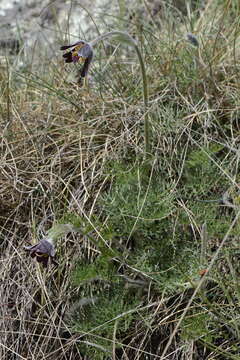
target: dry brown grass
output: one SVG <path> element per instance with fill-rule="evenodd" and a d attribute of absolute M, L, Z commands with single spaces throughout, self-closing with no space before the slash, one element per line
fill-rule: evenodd
<path fill-rule="evenodd" d="M 71 212 L 88 223 L 94 218 L 107 223 L 109 218 L 104 218 L 98 199 L 113 186 L 116 174 L 109 169 L 109 164 L 125 161 L 133 166 L 142 162 L 144 150 L 142 90 L 137 62 L 130 57 L 130 66 L 126 64 L 126 52 L 121 56 L 116 55 L 104 74 L 105 80 L 99 85 L 97 78 L 100 72 L 96 64 L 92 71 L 95 77 L 89 87 L 80 88 L 66 81 L 68 71 L 60 59 L 48 63 L 48 68 L 32 68 L 20 73 L 13 68 L 3 67 L 0 80 L 2 91 L 1 95 L 0 194 L 0 242 L 1 246 L 0 313 L 1 324 L 0 359 L 15 359 L 82 359 L 79 343 L 94 347 L 102 347 L 94 328 L 91 333 L 95 341 L 91 343 L 84 333 L 74 331 L 69 316 L 75 299 L 83 296 L 78 286 L 73 285 L 71 275 L 76 262 L 87 259 L 91 262 L 101 253 L 101 249 L 94 245 L 86 234 L 69 234 L 59 243 L 58 250 L 59 267 L 43 268 L 25 254 L 23 246 L 37 242 L 53 224 Z M 151 125 L 153 134 L 152 143 L 152 155 L 147 168 L 152 177 L 163 176 L 164 181 L 168 182 L 175 197 L 174 210 L 171 214 L 173 235 L 178 231 L 190 234 L 197 248 L 203 246 L 201 209 L 188 203 L 189 198 L 210 198 L 230 188 L 234 190 L 234 200 L 238 201 L 239 181 L 239 56 L 238 49 L 240 28 L 239 21 L 230 14 L 230 2 L 209 2 L 201 17 L 196 20 L 196 33 L 200 33 L 201 45 L 198 50 L 177 38 L 177 31 L 169 43 L 169 28 L 160 33 L 145 31 L 146 40 L 143 47 L 149 80 Z M 189 303 L 196 279 L 188 274 L 193 287 L 182 292 L 178 287 L 175 295 L 165 298 L 165 293 L 154 292 L 141 295 L 143 312 L 139 311 L 128 335 L 124 334 L 122 339 L 116 338 L 116 330 L 108 340 L 113 351 L 108 355 L 113 359 L 117 359 L 116 347 L 122 345 L 121 359 L 160 358 L 173 331 L 188 303 L 191 311 L 185 318 L 194 317 L 195 307 L 215 318 L 219 315 L 198 302 L 198 293 L 194 298 L 193 304 Z M 225 320 L 234 333 L 232 343 L 236 344 L 240 326 L 233 306 L 239 299 L 237 283 L 237 269 L 227 257 L 215 270 L 215 285 L 221 287 L 219 275 L 224 262 L 229 282 L 234 281 L 234 300 L 230 301 L 232 294 L 228 286 L 221 288 L 218 306 L 221 313 L 221 325 Z M 193 340 L 182 340 L 178 331 L 167 349 L 170 359 L 193 359 L 196 351 L 196 359 L 225 358 L 238 359 L 233 350 L 227 358 L 228 345 L 222 341 L 219 347 L 212 348 Z M 203 187 L 193 181 L 193 190 L 189 185 L 187 177 L 193 172 L 194 151 L 204 151 L 215 170 L 206 180 Z M 128 258 L 131 251 L 124 260 L 129 273 L 152 279 L 145 269 L 134 269 Z M 216 231 L 207 238 L 212 247 L 222 243 L 226 230 L 223 234 L 216 226 Z M 235 208 L 219 216 L 220 227 L 227 217 L 229 228 L 237 212 Z M 230 304 L 231 319 L 224 308 L 226 297 Z M 101 232 L 96 224 L 94 239 L 101 239 Z M 204 266 L 208 266 L 212 257 L 209 249 Z M 181 223 L 181 212 L 185 213 L 188 223 Z M 232 240 L 236 241 L 240 229 L 236 227 Z M 211 153 L 212 145 L 220 145 L 220 150 Z M 108 246 L 114 246 L 112 240 L 107 239 Z"/>
<path fill-rule="evenodd" d="M 78 109 L 56 97 L 43 94 L 47 89 L 30 82 L 30 75 L 26 73 L 25 78 L 29 83 L 16 90 L 10 89 L 10 118 L 5 117 L 8 98 L 6 92 L 3 104 L 1 151 L 1 246 L 2 250 L 1 265 L 1 289 L 0 293 L 1 315 L 1 359 L 10 359 L 16 357 L 26 359 L 60 359 L 81 358 L 74 337 L 67 338 L 71 332 L 64 320 L 64 315 L 71 301 L 72 291 L 69 276 L 74 259 L 90 257 L 92 252 L 96 252 L 85 238 L 78 236 L 64 241 L 60 251 L 61 257 L 61 265 L 59 269 L 49 269 L 45 271 L 28 257 L 23 249 L 23 245 L 35 243 L 52 224 L 66 213 L 70 212 L 89 217 L 96 213 L 95 204 L 100 193 L 110 182 L 103 169 L 106 159 L 118 158 L 118 153 L 124 153 L 126 147 L 135 147 L 136 137 L 136 122 L 129 128 L 127 121 L 133 111 L 126 108 L 123 101 L 111 98 L 103 100 L 91 90 L 75 88 L 70 85 L 64 85 L 59 76 L 54 84 L 54 91 L 63 91 L 68 96 L 72 96 L 77 104 Z M 8 80 L 3 77 L 2 84 Z"/>

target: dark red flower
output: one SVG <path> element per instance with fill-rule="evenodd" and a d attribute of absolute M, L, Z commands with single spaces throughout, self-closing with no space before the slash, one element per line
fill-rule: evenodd
<path fill-rule="evenodd" d="M 51 241 L 51 240 L 46 239 L 42 239 L 38 244 L 31 246 L 24 246 L 25 249 L 30 252 L 30 256 L 33 258 L 36 257 L 37 262 L 42 263 L 44 267 L 47 267 L 49 259 L 51 260 L 51 261 L 54 265 L 58 265 L 54 258 L 55 256 L 55 251 L 56 253 L 54 246 Z"/>
<path fill-rule="evenodd" d="M 76 63 L 83 62 L 83 66 L 80 73 L 80 76 L 84 78 L 87 75 L 89 68 L 91 62 L 93 57 L 93 50 L 91 45 L 83 40 L 81 40 L 77 42 L 76 43 L 64 46 L 61 46 L 60 50 L 63 50 L 72 49 L 64 54 L 63 55 L 63 59 L 64 57 L 66 63 Z"/>

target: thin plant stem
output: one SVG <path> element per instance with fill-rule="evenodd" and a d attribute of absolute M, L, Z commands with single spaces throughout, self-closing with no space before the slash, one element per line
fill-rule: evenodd
<path fill-rule="evenodd" d="M 125 17 L 126 7 L 125 0 L 118 0 L 119 12 L 119 19 L 121 19 L 121 28 L 125 27 L 124 26 L 124 20 L 123 20 Z"/>
<path fill-rule="evenodd" d="M 5 58 L 6 60 L 7 78 L 7 84 L 6 82 L 7 86 L 6 91 L 7 109 L 7 122 L 9 125 L 10 121 L 10 74 L 9 63 L 7 57 Z"/>

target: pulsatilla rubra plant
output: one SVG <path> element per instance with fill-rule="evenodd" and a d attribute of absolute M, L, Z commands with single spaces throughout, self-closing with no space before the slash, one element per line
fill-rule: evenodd
<path fill-rule="evenodd" d="M 52 239 L 48 238 L 44 239 L 42 239 L 38 244 L 31 246 L 24 246 L 25 250 L 29 251 L 30 255 L 32 258 L 36 258 L 37 262 L 42 263 L 43 267 L 47 267 L 49 260 L 51 260 L 53 264 L 57 265 L 57 263 L 54 259 L 56 251 L 55 250 L 54 243 L 53 245 Z"/>
<path fill-rule="evenodd" d="M 90 42 L 88 42 L 81 40 L 73 44 L 61 46 L 60 50 L 66 50 L 70 49 L 71 50 L 62 55 L 66 63 L 77 63 L 82 62 L 84 63 L 82 68 L 80 71 L 80 76 L 79 83 L 81 83 L 81 79 L 86 77 L 89 69 L 90 64 L 93 58 L 93 47 L 101 41 L 109 37 L 116 36 L 120 37 L 120 42 L 126 42 L 134 48 L 137 54 L 141 70 L 142 79 L 143 85 L 143 91 L 144 113 L 144 126 L 145 148 L 145 158 L 149 155 L 150 150 L 150 146 L 149 139 L 150 137 L 148 113 L 148 90 L 146 72 L 144 63 L 143 58 L 136 41 L 127 33 L 119 31 L 111 31 L 98 37 Z"/>
<path fill-rule="evenodd" d="M 71 224 L 56 224 L 52 226 L 52 227 L 48 232 L 46 237 L 41 240 L 36 244 L 31 246 L 24 246 L 24 249 L 27 250 L 32 258 L 36 258 L 37 262 L 42 263 L 42 264 L 46 268 L 50 260 L 54 265 L 58 265 L 58 264 L 55 260 L 55 256 L 56 252 L 55 245 L 56 241 L 60 239 L 63 236 L 70 232 L 78 232 L 79 230 L 80 229 Z"/>
<path fill-rule="evenodd" d="M 80 72 L 80 76 L 83 78 L 87 75 L 89 68 L 91 62 L 93 57 L 93 50 L 91 45 L 83 40 L 81 40 L 73 44 L 64 46 L 61 47 L 60 50 L 63 50 L 72 49 L 63 55 L 63 59 L 64 58 L 66 63 L 72 63 L 70 62 L 76 63 L 83 62 L 83 66 Z"/>

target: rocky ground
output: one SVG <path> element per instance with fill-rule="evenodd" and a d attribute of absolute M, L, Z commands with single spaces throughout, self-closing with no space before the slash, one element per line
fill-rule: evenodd
<path fill-rule="evenodd" d="M 108 0 L 100 1 L 94 1 L 84 0 L 79 3 L 74 3 L 63 0 L 59 0 L 55 2 L 49 2 L 49 0 L 2 0 L 0 4 L 0 21 L 1 25 L 0 46 L 0 51 L 1 55 L 5 55 L 6 51 L 11 54 L 21 51 L 26 57 L 30 56 L 33 49 L 39 53 L 50 56 L 56 55 L 56 45 L 60 44 L 65 39 L 72 41 L 81 38 L 91 38 L 96 36 L 101 26 L 101 21 L 97 21 L 98 31 L 97 29 L 91 17 L 96 18 L 101 17 L 107 6 L 110 11 Z"/>

